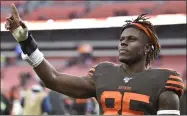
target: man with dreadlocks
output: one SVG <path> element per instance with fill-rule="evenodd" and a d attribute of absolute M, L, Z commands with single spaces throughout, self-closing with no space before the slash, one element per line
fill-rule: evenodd
<path fill-rule="evenodd" d="M 91 68 L 86 76 L 82 77 L 75 76 L 58 72 L 44 57 L 37 47 L 36 41 L 34 39 L 31 34 L 27 29 L 25 25 L 21 20 L 17 11 L 16 7 L 12 4 L 12 13 L 10 17 L 8 17 L 5 26 L 5 28 L 11 32 L 14 37 L 21 46 L 23 53 L 22 58 L 28 62 L 34 69 L 34 70 L 47 87 L 51 89 L 75 98 L 84 98 L 95 97 L 100 105 L 100 114 L 113 115 L 128 115 L 132 114 L 134 115 L 147 114 L 152 115 L 159 114 L 168 114 L 179 115 L 179 96 L 183 94 L 183 89 L 184 85 L 182 80 L 179 76 L 179 74 L 175 71 L 164 69 L 150 69 L 150 63 L 156 58 L 160 51 L 160 45 L 157 37 L 152 25 L 145 17 L 145 15 L 141 15 L 133 21 L 128 21 L 126 25 L 124 25 L 120 35 L 119 52 L 119 61 L 122 63 L 118 65 L 110 62 L 102 62 L 95 66 Z"/>

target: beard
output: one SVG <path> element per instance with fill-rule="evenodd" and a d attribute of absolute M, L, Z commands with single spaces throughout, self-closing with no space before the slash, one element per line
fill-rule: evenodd
<path fill-rule="evenodd" d="M 119 61 L 122 63 L 124 63 L 128 65 L 131 65 L 143 60 L 145 56 L 143 51 L 140 51 L 140 52 L 126 56 L 127 55 L 119 55 Z"/>

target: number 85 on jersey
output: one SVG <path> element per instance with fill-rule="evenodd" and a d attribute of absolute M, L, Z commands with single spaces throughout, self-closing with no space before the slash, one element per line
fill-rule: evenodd
<path fill-rule="evenodd" d="M 126 115 L 143 115 L 144 113 L 145 112 L 131 110 L 130 107 L 130 102 L 131 100 L 143 102 L 149 104 L 149 101 L 150 97 L 146 95 L 136 93 L 128 92 L 124 92 L 123 95 L 118 91 L 104 91 L 101 96 L 101 104 L 103 109 L 104 115 L 119 115 L 117 114 Z M 114 99 L 114 103 L 112 109 L 110 106 L 110 108 L 106 106 L 106 100 L 108 99 Z M 120 111 L 121 109 L 121 113 L 117 113 Z"/>

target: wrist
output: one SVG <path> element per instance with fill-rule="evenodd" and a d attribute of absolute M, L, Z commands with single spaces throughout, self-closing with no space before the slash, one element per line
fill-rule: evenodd
<path fill-rule="evenodd" d="M 32 36 L 31 33 L 28 33 L 28 38 L 24 41 L 19 42 L 19 43 L 24 54 L 27 54 L 29 57 L 37 48 L 37 44 L 35 40 Z"/>
<path fill-rule="evenodd" d="M 24 29 L 20 26 L 16 28 L 12 33 L 13 36 L 16 40 L 17 41 L 19 42 L 24 41 L 28 38 L 28 32 L 27 28 L 24 28 Z"/>
<path fill-rule="evenodd" d="M 27 54 L 22 53 L 22 59 L 28 62 L 32 67 L 36 67 L 44 60 L 44 56 L 42 52 L 40 52 L 38 48 L 32 53 L 32 54 L 28 56 Z"/>

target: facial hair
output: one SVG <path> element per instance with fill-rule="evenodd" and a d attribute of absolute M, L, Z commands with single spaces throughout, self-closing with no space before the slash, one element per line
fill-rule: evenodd
<path fill-rule="evenodd" d="M 146 55 L 144 50 L 139 50 L 141 51 L 137 52 L 137 54 L 132 56 L 131 58 L 127 59 L 119 59 L 120 62 L 124 63 L 129 65 L 134 64 L 144 59 L 145 55 Z"/>

